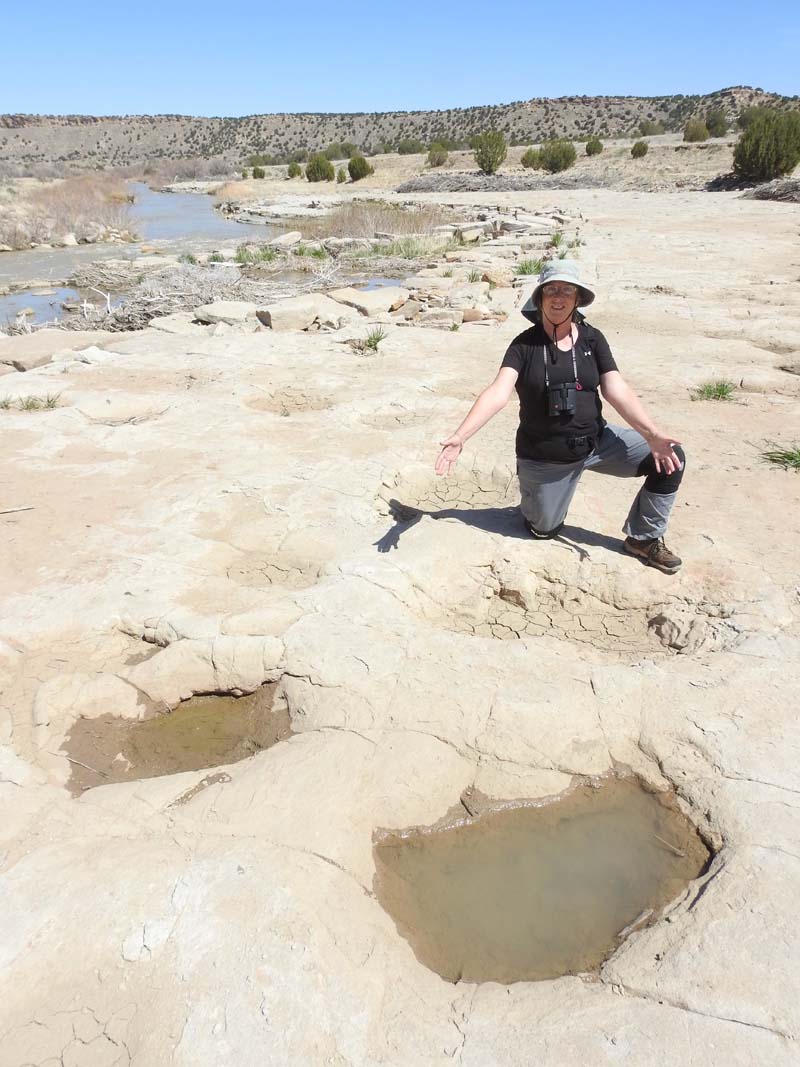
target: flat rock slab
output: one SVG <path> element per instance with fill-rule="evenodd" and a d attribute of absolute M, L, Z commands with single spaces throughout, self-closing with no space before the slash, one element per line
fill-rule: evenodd
<path fill-rule="evenodd" d="M 11 337 L 0 341 L 0 364 L 12 367 L 18 371 L 28 371 L 49 363 L 56 357 L 76 351 L 91 345 L 97 346 L 108 340 L 125 338 L 126 334 L 106 331 L 71 331 L 51 329 L 43 329 L 30 334 Z"/>
<path fill-rule="evenodd" d="M 196 321 L 194 312 L 177 312 L 171 314 L 152 319 L 148 325 L 150 329 L 168 333 L 183 335 L 202 334 L 206 331 L 203 324 Z"/>
<path fill-rule="evenodd" d="M 197 321 L 208 324 L 224 323 L 230 325 L 241 323 L 256 319 L 256 305 L 246 301 L 219 301 L 199 307 L 194 310 L 194 316 Z"/>
<path fill-rule="evenodd" d="M 401 287 L 380 287 L 372 290 L 362 291 L 349 287 L 330 291 L 328 295 L 331 299 L 356 309 L 362 314 L 371 315 L 381 312 L 398 310 L 408 299 L 410 295 L 409 290 Z"/>
<path fill-rule="evenodd" d="M 275 331 L 306 330 L 316 322 L 336 329 L 342 324 L 359 317 L 356 310 L 322 294 L 314 293 L 299 296 L 275 302 L 259 309 L 257 314 L 260 322 Z"/>

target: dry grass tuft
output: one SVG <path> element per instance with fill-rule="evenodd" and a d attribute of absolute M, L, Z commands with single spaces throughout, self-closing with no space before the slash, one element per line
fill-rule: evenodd
<path fill-rule="evenodd" d="M 45 243 L 72 233 L 79 239 L 86 237 L 96 238 L 105 229 L 130 229 L 129 195 L 123 180 L 109 175 L 87 175 L 49 183 L 17 201 L 14 211 L 0 221 L 0 242 L 20 249 L 32 243 Z"/>
<path fill-rule="evenodd" d="M 423 205 L 408 207 L 375 200 L 354 200 L 335 209 L 325 216 L 302 221 L 303 236 L 309 239 L 324 239 L 330 237 L 355 237 L 372 238 L 377 233 L 390 233 L 395 235 L 430 234 L 435 227 L 453 221 L 452 215 L 439 205 Z"/>

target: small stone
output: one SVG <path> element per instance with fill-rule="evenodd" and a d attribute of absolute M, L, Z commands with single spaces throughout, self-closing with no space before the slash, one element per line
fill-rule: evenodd
<path fill-rule="evenodd" d="M 496 269 L 492 269 L 484 272 L 482 276 L 482 281 L 500 288 L 513 286 L 514 276 L 511 272 Z"/>

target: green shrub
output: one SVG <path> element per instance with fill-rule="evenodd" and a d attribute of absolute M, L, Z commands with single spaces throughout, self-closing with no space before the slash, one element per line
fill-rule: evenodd
<path fill-rule="evenodd" d="M 425 152 L 425 146 L 422 141 L 416 138 L 406 138 L 400 141 L 397 150 L 401 155 L 414 154 Z"/>
<path fill-rule="evenodd" d="M 243 179 L 248 179 L 249 175 L 249 172 L 247 168 L 243 168 L 241 173 Z"/>
<path fill-rule="evenodd" d="M 689 120 L 685 125 L 683 137 L 684 142 L 702 142 L 707 140 L 709 136 L 709 131 L 705 122 L 701 119 L 694 118 Z"/>
<path fill-rule="evenodd" d="M 773 110 L 763 106 L 752 106 L 742 110 L 738 116 L 737 123 L 741 130 L 745 130 L 756 120 L 771 112 Z"/>
<path fill-rule="evenodd" d="M 428 153 L 428 162 L 431 167 L 439 167 L 444 165 L 449 160 L 448 151 L 445 145 L 439 142 L 435 142 L 431 144 Z"/>
<path fill-rule="evenodd" d="M 291 161 L 288 166 L 287 173 L 287 177 L 290 179 L 296 178 L 302 176 L 302 169 L 300 165 L 297 161 Z"/>
<path fill-rule="evenodd" d="M 637 159 L 644 157 L 648 153 L 649 147 L 648 143 L 642 140 L 638 140 L 633 145 L 631 149 L 631 154 L 632 158 Z"/>
<path fill-rule="evenodd" d="M 724 111 L 720 109 L 713 109 L 707 113 L 705 120 L 706 126 L 711 137 L 723 137 L 728 131 L 728 123 Z"/>
<path fill-rule="evenodd" d="M 309 157 L 309 153 L 307 149 L 297 149 L 291 153 L 289 158 L 290 162 L 296 162 L 303 163 L 308 161 Z"/>
<path fill-rule="evenodd" d="M 532 148 L 529 148 L 523 155 L 521 158 L 521 163 L 523 167 L 530 169 L 542 169 L 543 165 L 540 151 Z"/>
<path fill-rule="evenodd" d="M 322 153 L 316 153 L 309 161 L 306 167 L 306 177 L 309 182 L 333 181 L 335 176 L 335 170 L 333 165 L 327 157 Z"/>
<path fill-rule="evenodd" d="M 265 171 L 262 167 L 258 166 L 253 166 L 252 177 L 255 179 L 265 179 Z"/>
<path fill-rule="evenodd" d="M 209 256 L 208 263 L 223 263 L 225 260 L 223 255 L 219 252 L 215 251 Z"/>
<path fill-rule="evenodd" d="M 500 131 L 492 130 L 476 136 L 473 140 L 473 148 L 476 162 L 482 173 L 491 174 L 496 172 L 507 156 L 507 148 L 504 135 Z"/>
<path fill-rule="evenodd" d="M 349 158 L 359 154 L 359 147 L 351 142 L 334 142 L 329 145 L 324 154 L 330 161 Z"/>
<path fill-rule="evenodd" d="M 587 156 L 593 156 L 601 153 L 604 147 L 602 142 L 597 136 L 592 136 L 587 141 L 585 150 Z"/>
<path fill-rule="evenodd" d="M 567 169 L 575 163 L 577 156 L 576 150 L 572 141 L 565 139 L 554 139 L 545 142 L 542 146 L 541 155 L 543 168 L 550 173 L 558 173 Z"/>
<path fill-rule="evenodd" d="M 354 182 L 362 179 L 374 173 L 374 168 L 369 164 L 364 156 L 360 155 L 355 155 L 349 160 L 348 167 L 348 171 L 351 178 Z"/>
<path fill-rule="evenodd" d="M 340 167 L 337 172 L 336 176 L 336 180 L 338 184 L 346 183 L 347 179 L 347 172 L 344 167 Z"/>
<path fill-rule="evenodd" d="M 740 137 L 734 149 L 733 168 L 737 178 L 753 181 L 767 181 L 791 172 L 800 161 L 800 113 L 794 111 L 788 112 L 768 111 L 749 124 Z"/>
<path fill-rule="evenodd" d="M 664 125 L 659 121 L 655 121 L 648 119 L 639 122 L 638 131 L 641 137 L 656 135 L 664 132 Z"/>

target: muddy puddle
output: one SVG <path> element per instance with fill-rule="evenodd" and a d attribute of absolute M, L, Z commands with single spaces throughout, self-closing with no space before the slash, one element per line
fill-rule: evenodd
<path fill-rule="evenodd" d="M 209 768 L 240 761 L 288 737 L 291 732 L 288 711 L 272 708 L 275 685 L 267 685 L 246 696 L 198 696 L 184 702 L 174 710 L 139 721 L 118 718 L 111 713 L 92 719 L 78 719 L 61 747 L 70 762 L 71 774 L 68 786 L 74 795 L 96 786 Z"/>
<path fill-rule="evenodd" d="M 535 981 L 597 970 L 631 929 L 650 924 L 708 864 L 711 855 L 692 824 L 680 813 L 670 795 L 647 793 L 635 779 L 610 778 L 583 784 L 549 803 L 510 806 L 432 828 L 377 833 L 374 849 L 376 894 L 420 962 L 450 981 L 499 982 Z"/>

